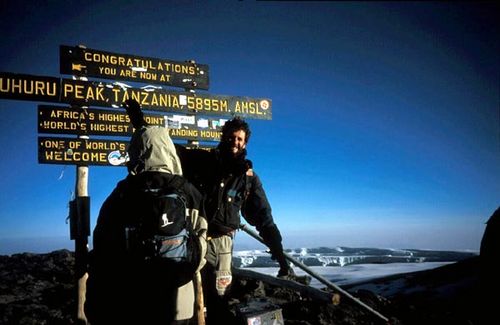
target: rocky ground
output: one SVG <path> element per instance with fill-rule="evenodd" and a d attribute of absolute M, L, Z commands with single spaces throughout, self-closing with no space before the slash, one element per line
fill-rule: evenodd
<path fill-rule="evenodd" d="M 350 286 L 346 288 L 351 291 L 362 290 L 369 290 L 375 294 L 382 295 L 391 302 L 388 313 L 405 324 L 441 324 L 466 325 L 489 324 L 481 321 L 485 314 L 484 307 L 488 298 L 480 289 L 479 276 L 479 257 L 475 257 L 430 270 L 391 276 Z"/>
<path fill-rule="evenodd" d="M 62 250 L 46 254 L 17 254 L 10 256 L 0 256 L 0 324 L 74 324 L 71 316 L 76 309 L 75 304 L 76 293 L 74 283 L 74 256 L 70 251 Z"/>
<path fill-rule="evenodd" d="M 478 264 L 477 257 L 436 269 L 381 279 L 346 288 L 353 295 L 389 319 L 391 324 L 479 324 L 478 312 L 480 297 L 477 287 L 477 274 Z M 17 254 L 10 256 L 0 256 L 0 324 L 76 324 L 73 317 L 76 313 L 75 300 L 76 295 L 74 281 L 74 257 L 71 251 L 61 250 L 46 254 Z M 232 304 L 235 310 L 244 310 L 243 306 L 274 306 L 280 309 L 286 324 L 308 325 L 317 324 L 380 324 L 380 318 L 374 316 L 349 300 L 341 297 L 339 304 L 333 304 L 329 294 L 308 289 L 285 286 L 274 282 L 270 279 L 255 277 L 250 273 L 244 272 L 235 276 Z"/>

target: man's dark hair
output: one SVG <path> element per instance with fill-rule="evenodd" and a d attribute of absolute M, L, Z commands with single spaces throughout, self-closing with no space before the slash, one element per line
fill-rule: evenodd
<path fill-rule="evenodd" d="M 242 118 L 237 116 L 232 119 L 227 121 L 222 128 L 222 137 L 228 136 L 237 131 L 241 130 L 245 132 L 245 143 L 248 143 L 251 133 L 250 127 L 249 127 L 248 123 L 243 120 Z"/>

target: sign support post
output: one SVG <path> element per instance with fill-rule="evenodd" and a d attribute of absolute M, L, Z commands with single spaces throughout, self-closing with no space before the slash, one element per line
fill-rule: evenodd
<path fill-rule="evenodd" d="M 78 209 L 78 221 L 79 227 L 77 236 L 75 238 L 75 274 L 77 282 L 77 300 L 78 304 L 77 317 L 77 322 L 80 323 L 87 324 L 87 319 L 85 315 L 84 308 L 86 293 L 86 284 L 88 276 L 87 270 L 88 262 L 88 235 L 83 226 L 90 223 L 89 209 L 86 209 L 88 213 L 81 213 L 83 209 Z M 87 201 L 89 206 L 88 185 L 88 166 L 76 166 L 76 193 L 77 207 L 79 202 Z"/>
<path fill-rule="evenodd" d="M 88 237 L 90 234 L 90 198 L 88 194 L 88 179 L 89 169 L 88 165 L 78 165 L 76 167 L 75 193 L 76 213 L 73 213 L 73 220 L 76 215 L 76 220 L 76 225 L 72 230 L 71 239 L 75 239 L 75 274 L 77 293 L 77 309 L 76 313 L 77 319 L 77 324 L 82 324 L 87 325 L 88 321 L 86 317 L 84 308 L 86 297 L 86 287 L 88 276 Z M 90 138 L 81 131 L 78 134 L 78 140 L 85 141 Z M 85 110 L 89 107 L 83 107 L 80 105 L 76 105 L 78 110 Z M 82 80 L 86 80 L 86 77 L 80 76 L 76 79 Z M 83 49 L 86 47 L 81 45 L 77 48 Z M 72 156 L 73 152 L 68 153 Z"/>
<path fill-rule="evenodd" d="M 75 276 L 77 287 L 77 324 L 88 324 L 84 308 L 86 297 L 86 287 L 88 276 L 88 237 L 90 234 L 90 198 L 88 194 L 88 179 L 89 169 L 88 165 L 76 165 L 75 196 L 77 207 L 77 229 L 75 238 Z M 80 132 L 77 137 L 83 141 L 89 138 L 87 135 L 82 135 Z M 86 80 L 86 77 L 77 77 L 77 79 Z M 85 46 L 80 45 L 79 48 L 84 49 Z M 78 106 L 81 111 L 85 107 Z"/>
<path fill-rule="evenodd" d="M 77 324 L 87 324 L 87 319 L 85 315 L 84 308 L 86 293 L 86 283 L 88 276 L 88 237 L 90 233 L 90 199 L 88 195 L 88 166 L 76 166 L 76 173 L 75 198 L 70 203 L 70 239 L 75 241 L 75 268 L 74 268 L 76 287 L 77 288 L 76 295 L 77 308 L 76 313 L 76 320 Z"/>

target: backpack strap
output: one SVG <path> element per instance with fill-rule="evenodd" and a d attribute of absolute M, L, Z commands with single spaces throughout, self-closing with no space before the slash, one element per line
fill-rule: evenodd
<path fill-rule="evenodd" d="M 174 189 L 179 195 L 179 199 L 184 202 L 183 203 L 186 209 L 186 215 L 185 215 L 188 228 L 189 232 L 193 232 L 194 230 L 194 226 L 191 219 L 190 215 L 188 213 L 188 208 L 186 200 L 186 194 L 183 187 L 187 182 L 187 181 L 183 176 L 177 175 L 173 175 L 173 180 L 172 178 L 168 185 L 169 189 Z"/>

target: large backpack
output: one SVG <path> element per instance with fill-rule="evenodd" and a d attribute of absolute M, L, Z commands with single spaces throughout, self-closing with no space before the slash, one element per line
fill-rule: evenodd
<path fill-rule="evenodd" d="M 125 248 L 127 255 L 134 259 L 151 262 L 163 265 L 170 270 L 184 273 L 193 274 L 200 262 L 200 251 L 199 242 L 193 228 L 186 204 L 186 199 L 182 190 L 185 180 L 181 177 L 175 176 L 167 188 L 143 188 L 132 191 L 128 204 L 130 211 L 124 211 L 127 215 L 125 229 Z"/>

